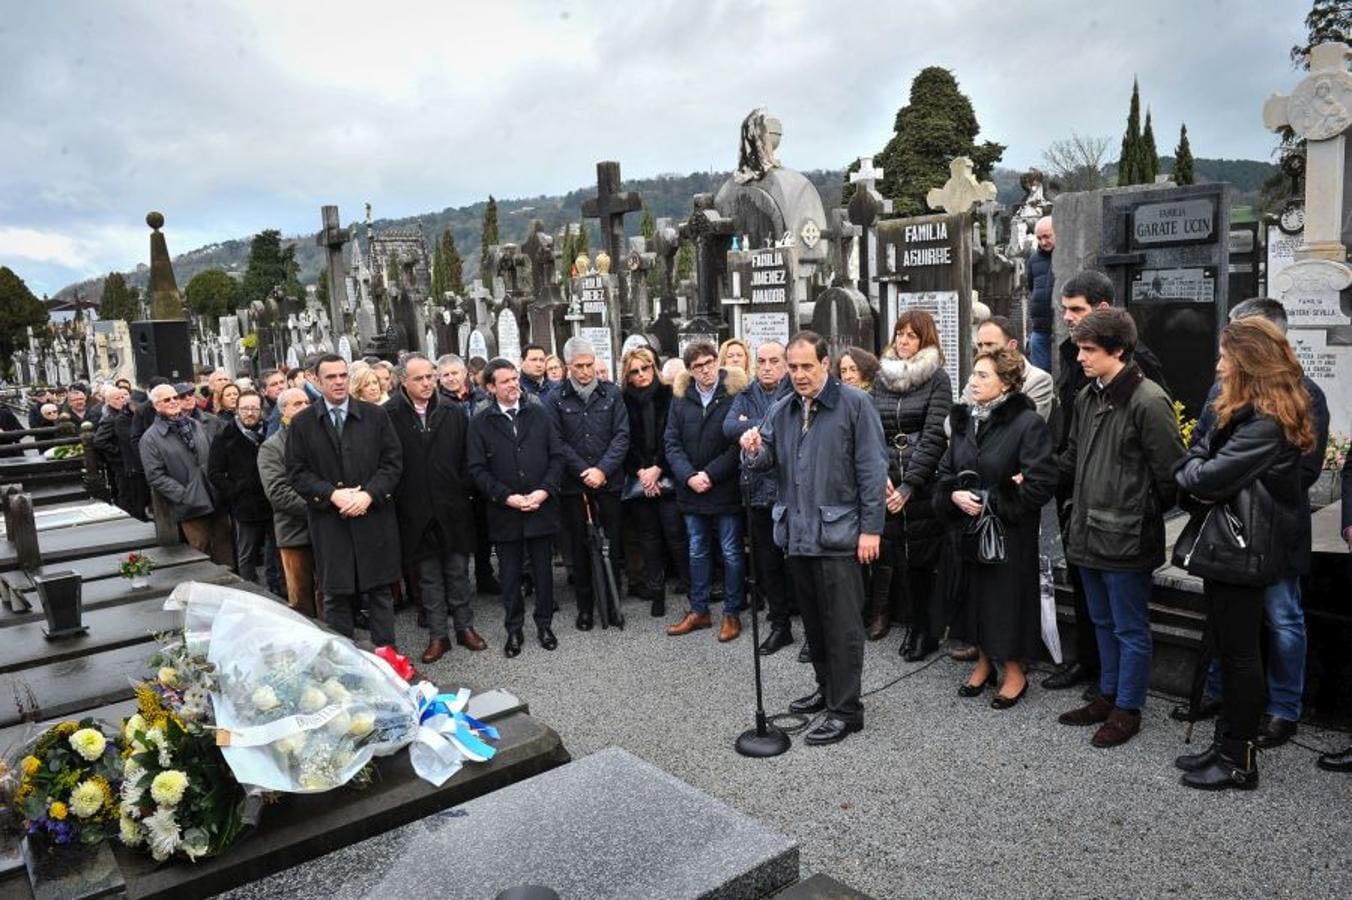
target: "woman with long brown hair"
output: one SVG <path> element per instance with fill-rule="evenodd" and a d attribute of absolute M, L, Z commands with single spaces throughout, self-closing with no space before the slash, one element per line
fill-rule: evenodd
<path fill-rule="evenodd" d="M 1179 487 L 1205 506 L 1193 512 L 1198 525 L 1193 545 L 1184 551 L 1183 565 L 1203 580 L 1208 615 L 1206 640 L 1220 658 L 1224 692 L 1222 710 L 1211 746 L 1201 753 L 1177 758 L 1184 786 L 1209 790 L 1256 788 L 1258 780 L 1254 743 L 1263 709 L 1265 684 L 1259 651 L 1265 586 L 1278 580 L 1297 551 L 1296 542 L 1303 531 L 1293 517 L 1302 514 L 1299 457 L 1315 444 L 1310 398 L 1302 383 L 1303 372 L 1288 341 L 1275 325 L 1256 316 L 1232 321 L 1222 332 L 1217 367 L 1219 394 L 1213 406 L 1217 425 L 1208 437 L 1192 449 L 1174 472 Z"/>

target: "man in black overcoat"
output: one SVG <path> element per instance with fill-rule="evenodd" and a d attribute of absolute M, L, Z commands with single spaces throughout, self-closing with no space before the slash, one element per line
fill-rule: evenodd
<path fill-rule="evenodd" d="M 484 650 L 486 645 L 473 626 L 467 561 L 475 546 L 467 471 L 468 414 L 461 405 L 438 397 L 436 366 L 422 354 L 412 353 L 406 356 L 399 367 L 400 384 L 385 407 L 401 444 L 404 466 L 396 493 L 396 506 L 405 570 L 417 572 L 430 640 L 421 660 L 425 663 L 435 662 L 450 649 L 448 617 L 454 622 L 457 643 L 472 650 Z"/>
<path fill-rule="evenodd" d="M 559 498 L 564 462 L 560 440 L 549 415 L 537 398 L 522 396 L 517 369 L 508 361 L 498 357 L 487 364 L 484 380 L 492 400 L 475 413 L 470 423 L 469 470 L 478 491 L 486 499 L 488 532 L 496 546 L 508 638 L 503 653 L 510 658 L 519 654 L 523 643 L 524 610 L 519 587 L 524 566 L 529 559 L 535 586 L 533 612 L 542 648 L 553 651 L 558 645 L 552 630 L 553 600 L 552 541 L 559 528 Z"/>
<path fill-rule="evenodd" d="M 400 553 L 394 498 L 403 464 L 399 440 L 383 407 L 349 398 L 347 362 L 337 354 L 325 354 L 314 364 L 321 400 L 298 414 L 291 424 L 287 450 L 288 480 L 309 506 L 309 528 L 315 556 L 315 573 L 324 597 L 325 621 L 343 636 L 353 636 L 355 611 L 364 599 L 369 612 L 370 638 L 376 646 L 394 646 L 395 638 L 391 585 L 400 578 Z"/>

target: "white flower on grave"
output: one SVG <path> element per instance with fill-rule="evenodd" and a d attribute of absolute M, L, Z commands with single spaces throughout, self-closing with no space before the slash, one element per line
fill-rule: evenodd
<path fill-rule="evenodd" d="M 199 828 L 193 828 L 185 832 L 180 848 L 185 855 L 194 862 L 209 851 L 209 841 L 206 832 Z"/>
<path fill-rule="evenodd" d="M 178 671 L 172 667 L 166 666 L 158 669 L 157 678 L 162 687 L 174 688 L 179 685 Z"/>
<path fill-rule="evenodd" d="M 356 737 L 364 737 L 374 729 L 375 719 L 374 713 L 369 712 L 359 712 L 351 715 L 351 724 L 347 732 Z"/>
<path fill-rule="evenodd" d="M 132 758 L 128 756 L 123 765 L 123 779 L 121 792 L 123 799 L 133 803 L 139 802 L 144 789 L 139 784 L 146 770 Z"/>
<path fill-rule="evenodd" d="M 138 731 L 144 732 L 147 724 L 140 713 L 134 713 L 125 723 L 123 731 L 123 737 L 126 742 L 130 744 L 137 744 L 135 736 Z"/>
<path fill-rule="evenodd" d="M 103 791 L 99 785 L 90 780 L 86 780 L 77 785 L 71 792 L 69 806 L 71 811 L 77 818 L 86 819 L 98 812 L 103 803 L 104 797 Z"/>
<path fill-rule="evenodd" d="M 188 784 L 188 779 L 185 773 L 179 770 L 165 770 L 156 775 L 151 784 L 150 791 L 153 800 L 162 806 L 175 806 L 180 802 Z"/>
<path fill-rule="evenodd" d="M 147 749 L 154 747 L 158 750 L 158 765 L 162 768 L 166 768 L 172 765 L 172 759 L 165 735 L 161 728 L 152 728 L 145 732 Z"/>
<path fill-rule="evenodd" d="M 145 835 L 143 827 L 134 819 L 124 814 L 119 820 L 120 839 L 125 846 L 132 847 L 138 846 L 144 841 Z"/>
<path fill-rule="evenodd" d="M 180 840 L 180 827 L 175 818 L 174 809 L 170 807 L 161 807 L 153 814 L 145 818 L 143 823 L 147 836 L 152 856 L 157 861 L 163 861 L 173 854 L 178 847 Z"/>
<path fill-rule="evenodd" d="M 335 678 L 330 677 L 320 686 L 329 702 L 336 703 L 343 703 L 348 702 L 351 698 L 351 693 L 342 683 Z"/>
<path fill-rule="evenodd" d="M 306 687 L 301 695 L 299 703 L 301 709 L 305 712 L 310 713 L 315 712 L 321 709 L 327 704 L 328 700 L 323 691 L 317 687 L 312 685 Z"/>
<path fill-rule="evenodd" d="M 92 728 L 82 728 L 71 734 L 68 740 L 71 747 L 86 761 L 95 761 L 101 757 L 106 746 L 106 740 L 100 731 Z"/>
<path fill-rule="evenodd" d="M 252 692 L 251 701 L 256 709 L 262 712 L 267 712 L 276 708 L 280 702 L 274 689 L 269 685 L 263 685 Z"/>
<path fill-rule="evenodd" d="M 332 735 L 341 736 L 348 733 L 352 723 L 352 718 L 347 712 L 341 712 L 329 721 L 326 726 Z"/>
<path fill-rule="evenodd" d="M 282 753 L 289 755 L 295 755 L 305 748 L 308 738 L 308 733 L 302 731 L 284 737 L 274 742 L 273 746 Z"/>

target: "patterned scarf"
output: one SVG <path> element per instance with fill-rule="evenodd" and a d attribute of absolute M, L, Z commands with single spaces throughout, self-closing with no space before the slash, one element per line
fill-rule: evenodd
<path fill-rule="evenodd" d="M 1007 400 L 1010 394 L 1006 392 L 986 404 L 973 403 L 970 409 L 970 414 L 973 424 L 974 434 L 988 420 L 993 412 Z"/>
<path fill-rule="evenodd" d="M 184 442 L 190 452 L 196 454 L 193 424 L 192 420 L 187 416 L 180 415 L 173 417 L 166 417 L 165 420 Z"/>

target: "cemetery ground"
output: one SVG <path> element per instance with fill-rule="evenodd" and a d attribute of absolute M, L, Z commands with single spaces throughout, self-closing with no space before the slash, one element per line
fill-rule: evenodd
<path fill-rule="evenodd" d="M 529 703 L 531 714 L 557 730 L 575 760 L 611 746 L 621 747 L 800 843 L 804 876 L 821 871 L 877 898 L 955 896 L 1349 896 L 1352 887 L 1352 779 L 1316 770 L 1315 751 L 1345 746 L 1349 735 L 1303 725 L 1295 743 L 1262 755 L 1259 790 L 1210 794 L 1181 788 L 1171 759 L 1206 745 L 1211 723 L 1199 725 L 1191 748 L 1183 743 L 1183 726 L 1167 716 L 1177 698 L 1151 693 L 1140 735 L 1123 747 L 1102 751 L 1089 745 L 1090 730 L 1059 726 L 1056 715 L 1079 703 L 1079 690 L 1051 692 L 1039 688 L 1047 665 L 1034 672 L 1026 699 L 1009 711 L 992 710 L 988 698 L 962 700 L 955 691 L 970 666 L 941 656 L 925 664 L 907 664 L 897 655 L 898 631 L 867 647 L 863 682 L 866 696 L 866 730 L 835 746 L 806 747 L 798 734 L 789 753 L 767 761 L 742 758 L 733 751 L 734 737 L 754 723 L 750 622 L 739 640 L 725 645 L 715 641 L 716 628 L 673 639 L 662 630 L 684 608 L 670 597 L 668 618 L 650 618 L 646 601 L 627 600 L 627 628 L 576 632 L 571 594 L 558 568 L 557 651 L 542 651 L 528 623 L 522 656 L 506 660 L 501 653 L 505 635 L 496 597 L 475 597 L 476 624 L 491 646 L 478 654 L 458 647 L 422 672 L 444 687 L 505 688 Z M 767 710 L 774 715 L 812 687 L 810 666 L 797 663 L 797 644 L 764 660 Z M 332 894 L 344 898 L 380 894 L 384 860 L 370 858 L 364 872 Z M 398 614 L 399 645 L 413 656 L 427 641 L 409 609 Z"/>

